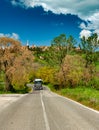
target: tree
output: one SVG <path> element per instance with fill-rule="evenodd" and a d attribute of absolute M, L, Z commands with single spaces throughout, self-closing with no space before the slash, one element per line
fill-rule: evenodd
<path fill-rule="evenodd" d="M 80 46 L 79 44 L 81 50 L 84 52 L 85 56 L 86 64 L 86 68 L 91 65 L 94 64 L 95 64 L 96 60 L 97 62 L 98 56 L 96 51 L 99 49 L 99 43 L 98 36 L 96 33 L 86 39 L 85 35 L 81 40 Z"/>
<path fill-rule="evenodd" d="M 32 70 L 33 72 L 33 66 L 34 56 L 33 56 L 31 51 L 30 51 L 26 48 L 27 49 L 22 49 L 22 47 L 20 47 L 19 55 L 16 56 L 13 63 L 13 66 L 10 66 L 6 73 L 10 80 L 12 87 L 13 85 L 14 90 L 23 90 L 27 88 L 26 85 L 30 80 L 30 74 Z"/>
<path fill-rule="evenodd" d="M 99 57 L 99 53 L 97 53 L 97 52 L 99 48 L 99 41 L 98 36 L 95 32 L 94 34 L 91 34 L 93 35 L 87 38 L 83 37 L 81 40 L 80 47 L 84 54 L 84 57 L 86 61 L 85 67 L 89 69 L 90 77 L 91 77 L 90 80 L 91 84 L 89 85 L 94 86 L 94 80 L 93 79 L 95 78 L 96 70 L 96 65 Z"/>
<path fill-rule="evenodd" d="M 67 40 L 68 46 L 68 53 L 70 54 L 74 49 L 77 42 L 76 41 L 73 37 L 73 36 L 70 35 Z"/>
<path fill-rule="evenodd" d="M 35 47 L 32 49 L 33 48 L 28 48 L 35 53 L 33 54 L 38 57 L 38 59 L 43 52 L 41 47 Z"/>
<path fill-rule="evenodd" d="M 4 70 L 5 74 L 5 80 L 6 84 L 5 89 L 6 91 L 10 91 L 25 89 L 26 87 L 26 83 L 29 82 L 30 78 L 31 72 L 32 71 L 34 66 L 33 65 L 34 57 L 31 51 L 26 47 L 21 46 L 21 43 L 20 42 L 10 38 L 7 38 L 3 37 L 5 38 L 0 38 L 0 46 L 1 44 L 0 53 L 0 66 L 1 66 L 0 68 Z"/>
<path fill-rule="evenodd" d="M 63 34 L 59 35 L 59 36 L 54 38 L 52 41 L 51 47 L 50 45 L 48 52 L 47 50 L 48 53 L 46 53 L 45 58 L 50 65 L 60 68 L 64 61 L 65 56 L 70 53 L 74 46 L 76 42 L 75 41 L 73 37 L 71 36 L 68 38 L 67 39 L 65 34 Z M 65 83 L 66 81 L 66 76 L 65 76 L 63 68 L 62 69 L 63 76 L 64 78 Z"/>
<path fill-rule="evenodd" d="M 55 74 L 57 70 L 55 68 L 48 66 L 43 66 L 40 68 L 39 69 L 36 74 L 37 77 L 43 79 L 43 82 L 47 84 L 47 83 L 51 83 L 54 84 L 55 80 L 54 81 L 55 77 Z"/>
<path fill-rule="evenodd" d="M 5 76 L 6 88 L 7 92 L 8 90 L 12 90 L 13 87 L 12 86 L 9 79 L 8 75 L 6 73 L 10 66 L 12 66 L 14 61 L 15 55 L 18 54 L 19 50 L 19 46 L 22 44 L 20 42 L 11 38 L 5 37 L 1 37 L 0 40 L 0 48 L 1 46 L 0 51 L 0 63 L 2 67 L 0 68 L 3 69 L 5 72 Z"/>
<path fill-rule="evenodd" d="M 62 88 L 62 86 L 65 87 L 72 87 L 70 88 L 78 86 L 82 79 L 83 79 L 84 69 L 84 63 L 83 65 L 84 61 L 83 58 L 81 56 L 75 55 L 67 55 L 64 59 L 64 63 L 62 65 L 58 74 L 57 75 L 59 83 Z M 63 74 L 63 70 L 64 70 L 64 74 L 66 78 L 66 80 L 64 83 L 64 78 L 62 72 Z"/>

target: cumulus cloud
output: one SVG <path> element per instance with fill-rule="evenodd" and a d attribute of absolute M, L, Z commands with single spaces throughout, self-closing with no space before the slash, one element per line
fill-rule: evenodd
<path fill-rule="evenodd" d="M 19 5 L 26 8 L 32 7 L 33 8 L 37 6 L 42 6 L 45 11 L 51 11 L 56 14 L 61 14 L 59 13 L 66 14 L 71 14 L 76 15 L 83 20 L 84 20 L 88 23 L 87 24 L 86 26 L 84 23 L 81 23 L 80 27 L 82 30 L 86 30 L 84 29 L 91 31 L 89 30 L 94 30 L 92 31 L 97 32 L 98 29 L 99 31 L 99 0 L 90 0 L 92 1 L 86 0 L 80 0 L 82 1 L 76 0 L 11 0 L 11 3 L 16 6 L 17 5 Z M 88 22 L 89 21 L 91 22 Z"/>
<path fill-rule="evenodd" d="M 12 33 L 11 38 L 15 39 L 19 39 L 19 35 L 15 33 Z"/>
<path fill-rule="evenodd" d="M 80 37 L 81 39 L 84 35 L 86 39 L 87 38 L 90 36 L 91 36 L 92 32 L 88 30 L 82 30 L 80 33 Z"/>
<path fill-rule="evenodd" d="M 99 35 L 99 29 L 97 29 L 93 32 L 96 33 Z"/>
<path fill-rule="evenodd" d="M 99 37 L 99 12 L 96 13 L 89 17 L 87 23 L 86 21 L 86 25 L 84 22 L 80 24 L 80 28 L 82 29 L 81 33 L 84 31 L 86 30 L 84 29 L 91 31 L 93 33 L 97 33 Z M 80 34 L 80 35 L 81 35 L 82 34 Z"/>
<path fill-rule="evenodd" d="M 75 14 L 82 18 L 82 16 L 85 20 L 86 19 L 90 16 L 98 11 L 99 11 L 99 6 L 98 8 L 99 2 L 98 0 L 90 1 L 89 3 L 89 0 L 85 0 L 81 1 L 77 0 L 60 0 L 62 1 L 54 0 L 55 1 L 51 0 L 11 0 L 11 3 L 14 5 L 20 5 L 26 7 L 26 8 L 38 6 L 42 6 L 46 12 L 47 11 L 49 10 L 52 11 L 54 13 L 60 14 L 61 13 L 66 14 L 68 13 Z"/>
<path fill-rule="evenodd" d="M 90 31 L 92 29 L 97 30 L 98 29 L 99 31 L 99 12 L 97 13 L 96 13 L 87 19 L 92 22 L 89 22 L 87 27 Z"/>
<path fill-rule="evenodd" d="M 18 40 L 19 39 L 19 35 L 15 33 L 9 34 L 0 33 L 0 37 L 8 37 Z"/>

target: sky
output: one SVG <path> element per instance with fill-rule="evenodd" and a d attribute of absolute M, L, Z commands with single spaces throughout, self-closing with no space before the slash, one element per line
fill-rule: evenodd
<path fill-rule="evenodd" d="M 15 39 L 20 40 L 23 45 L 26 45 L 27 40 L 30 46 L 35 45 L 39 46 L 50 45 L 53 39 L 61 34 L 66 34 L 67 39 L 71 34 L 79 43 L 82 36 L 88 37 L 94 33 L 97 33 L 99 37 L 99 0 L 71 0 L 0 0 L 0 37 L 7 36 L 5 37 L 10 37 Z"/>

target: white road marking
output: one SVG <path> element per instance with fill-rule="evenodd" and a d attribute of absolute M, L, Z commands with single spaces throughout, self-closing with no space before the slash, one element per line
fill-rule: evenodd
<path fill-rule="evenodd" d="M 42 94 L 40 93 L 41 98 L 41 102 L 43 110 L 44 119 L 46 128 L 46 130 L 50 130 L 49 124 L 46 112 L 44 104 L 42 97 Z"/>
<path fill-rule="evenodd" d="M 58 97 L 60 97 L 76 104 L 83 107 L 83 108 L 87 109 L 96 113 L 99 114 L 99 111 L 95 110 L 94 109 L 90 108 L 78 102 L 68 98 L 57 94 L 57 93 L 54 93 L 55 95 L 57 95 Z M 53 93 L 53 92 L 52 92 Z"/>

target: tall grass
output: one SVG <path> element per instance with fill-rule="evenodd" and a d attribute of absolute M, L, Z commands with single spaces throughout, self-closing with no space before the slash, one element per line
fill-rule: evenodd
<path fill-rule="evenodd" d="M 65 89 L 61 89 L 60 92 L 61 95 L 66 96 L 73 99 L 74 100 L 75 100 L 83 104 L 93 108 L 99 110 L 99 91 L 92 88 L 78 87 L 74 89 L 67 88 Z"/>

